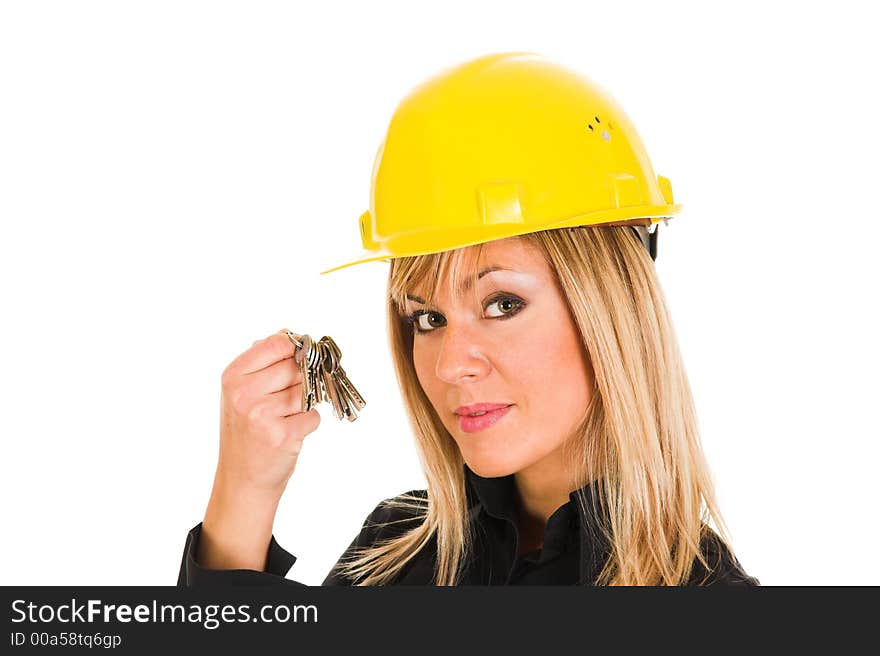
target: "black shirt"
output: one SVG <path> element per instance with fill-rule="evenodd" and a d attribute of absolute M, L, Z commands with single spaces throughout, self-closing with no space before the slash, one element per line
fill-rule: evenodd
<path fill-rule="evenodd" d="M 608 552 L 607 544 L 601 536 L 595 519 L 582 511 L 576 499 L 577 491 L 570 492 L 569 499 L 550 516 L 545 527 L 543 547 L 520 555 L 514 475 L 485 479 L 464 466 L 470 520 L 474 529 L 475 547 L 461 581 L 461 585 L 561 585 L 590 584 L 599 572 Z M 266 570 L 262 572 L 244 569 L 216 570 L 200 567 L 195 559 L 202 524 L 198 523 L 187 535 L 177 586 L 286 584 L 302 586 L 306 584 L 284 578 L 297 559 L 280 546 L 272 535 L 268 551 Z M 701 546 L 712 569 L 709 573 L 699 562 L 695 562 L 690 583 L 705 582 L 714 584 L 760 585 L 758 579 L 747 575 L 733 554 L 726 549 L 712 531 Z M 420 518 L 415 511 L 388 508 L 383 501 L 367 517 L 360 532 L 340 558 L 344 559 L 350 550 L 410 530 Z M 419 554 L 411 560 L 392 583 L 396 585 L 431 585 L 436 554 L 436 538 L 432 538 Z M 337 575 L 334 567 L 321 585 L 352 585 L 357 582 Z M 596 492 L 595 483 L 580 488 L 588 503 Z M 427 500 L 427 490 L 411 490 L 408 494 Z M 384 527 L 375 525 L 384 522 L 411 519 Z"/>

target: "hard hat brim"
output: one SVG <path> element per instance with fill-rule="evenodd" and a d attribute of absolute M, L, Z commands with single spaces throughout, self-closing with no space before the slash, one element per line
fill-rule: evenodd
<path fill-rule="evenodd" d="M 489 226 L 456 231 L 452 231 L 447 227 L 421 231 L 418 235 L 410 234 L 421 245 L 417 247 L 371 250 L 363 249 L 346 262 L 320 272 L 323 275 L 359 264 L 376 261 L 389 261 L 395 258 L 432 254 L 544 230 L 572 227 L 616 223 L 637 219 L 650 219 L 652 224 L 671 217 L 681 211 L 682 204 L 663 205 L 620 208 L 572 217 L 536 228 L 532 225 L 516 224 Z M 431 232 L 436 232 L 441 239 L 433 240 L 429 238 Z"/>

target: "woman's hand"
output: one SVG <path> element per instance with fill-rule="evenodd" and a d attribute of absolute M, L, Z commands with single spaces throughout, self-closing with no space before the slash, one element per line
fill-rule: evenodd
<path fill-rule="evenodd" d="M 305 436 L 315 430 L 321 421 L 316 409 L 301 413 L 301 372 L 294 359 L 295 347 L 283 331 L 256 342 L 227 366 L 222 375 L 220 447 L 217 475 L 227 484 L 237 489 L 270 498 L 280 498 L 295 467 Z"/>
<path fill-rule="evenodd" d="M 315 409 L 301 413 L 301 374 L 294 357 L 295 347 L 283 331 L 256 342 L 227 366 L 222 375 L 220 448 L 214 486 L 203 523 L 198 552 L 200 566 L 215 569 L 265 569 L 265 562 L 277 505 L 295 468 L 304 438 L 318 427 L 321 417 Z"/>

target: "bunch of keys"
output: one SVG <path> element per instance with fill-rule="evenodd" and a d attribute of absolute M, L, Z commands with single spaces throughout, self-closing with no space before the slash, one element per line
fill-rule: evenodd
<path fill-rule="evenodd" d="M 333 339 L 327 335 L 315 343 L 309 335 L 297 335 L 288 330 L 284 331 L 297 348 L 294 358 L 300 369 L 302 376 L 302 412 L 307 412 L 323 401 L 330 401 L 335 415 L 338 420 L 345 418 L 351 422 L 358 418 L 358 413 L 365 405 L 365 400 L 348 378 L 340 364 L 341 351 Z"/>

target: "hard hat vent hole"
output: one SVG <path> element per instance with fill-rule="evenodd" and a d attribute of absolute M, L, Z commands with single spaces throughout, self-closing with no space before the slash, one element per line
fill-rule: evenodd
<path fill-rule="evenodd" d="M 613 130 L 613 126 L 610 122 L 606 124 L 608 129 L 602 129 L 600 133 L 602 137 L 606 142 L 610 140 L 610 130 Z M 599 116 L 594 116 L 592 121 L 587 124 L 587 128 L 592 132 L 597 131 L 593 124 L 593 122 L 600 126 L 602 122 Z"/>

